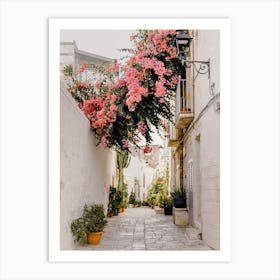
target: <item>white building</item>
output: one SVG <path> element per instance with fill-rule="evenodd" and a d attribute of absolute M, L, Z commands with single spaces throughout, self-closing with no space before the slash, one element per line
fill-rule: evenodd
<path fill-rule="evenodd" d="M 188 61 L 194 61 L 186 64 L 186 77 L 180 81 L 177 88 L 175 106 L 175 126 L 171 125 L 169 132 L 169 141 L 171 161 L 170 166 L 170 186 L 177 188 L 183 186 L 187 191 L 187 201 L 189 225 L 192 228 L 187 228 L 187 235 L 190 237 L 196 236 L 201 238 L 210 246 L 215 249 L 220 249 L 220 104 L 219 100 L 220 96 L 220 65 L 219 31 L 213 30 L 195 30 L 188 33 L 194 39 L 191 43 L 187 58 Z"/>
<path fill-rule="evenodd" d="M 129 184 L 128 185 L 128 193 L 130 194 L 131 191 L 135 192 L 137 200 L 143 201 L 147 200 L 148 190 L 152 184 L 157 178 L 165 176 L 165 171 L 167 160 L 165 151 L 161 145 L 155 144 L 157 145 L 150 145 L 152 148 L 152 152 L 146 155 L 143 151 L 144 146 L 140 149 L 135 147 L 131 148 L 131 161 L 129 167 L 124 170 L 125 183 Z"/>
<path fill-rule="evenodd" d="M 70 227 L 71 222 L 80 216 L 85 203 L 102 203 L 107 210 L 109 186 L 115 183 L 116 177 L 116 155 L 114 151 L 108 150 L 104 150 L 100 146 L 96 147 L 96 140 L 94 135 L 90 128 L 89 121 L 83 113 L 78 107 L 76 102 L 68 91 L 61 76 L 60 101 L 60 199 L 60 245 L 62 250 L 70 250 L 75 248 Z M 112 62 L 112 60 L 80 51 L 77 48 L 75 42 L 69 43 L 61 42 L 61 67 L 67 64 L 73 64 L 75 70 L 80 63 L 84 62 L 100 64 Z"/>

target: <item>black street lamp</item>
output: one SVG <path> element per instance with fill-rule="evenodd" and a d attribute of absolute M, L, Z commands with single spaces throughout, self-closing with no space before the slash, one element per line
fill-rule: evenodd
<path fill-rule="evenodd" d="M 193 80 L 195 81 L 199 73 L 200 74 L 204 74 L 208 73 L 208 79 L 210 79 L 210 59 L 207 61 L 191 61 L 187 60 L 187 55 L 189 51 L 191 42 L 192 42 L 193 38 L 189 36 L 190 35 L 183 30 L 176 30 L 178 33 L 174 39 L 173 44 L 176 47 L 177 51 L 176 55 L 179 60 L 180 58 L 180 60 L 184 66 L 188 68 L 192 65 L 193 65 L 195 72 L 196 72 Z"/>
<path fill-rule="evenodd" d="M 194 38 L 190 37 L 188 33 L 187 33 L 183 30 L 177 30 L 178 33 L 175 38 L 173 44 L 177 49 L 177 54 L 176 54 L 178 58 L 182 59 L 186 58 L 186 56 L 189 51 L 190 44 L 193 39 Z"/>

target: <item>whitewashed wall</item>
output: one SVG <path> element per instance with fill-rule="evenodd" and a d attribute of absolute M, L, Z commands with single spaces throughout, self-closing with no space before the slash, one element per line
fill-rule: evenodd
<path fill-rule="evenodd" d="M 155 169 L 151 167 L 150 167 L 144 162 L 146 161 L 142 159 L 137 156 L 131 156 L 130 166 L 129 164 L 128 168 L 124 169 L 124 179 L 126 184 L 127 182 L 128 186 L 128 193 L 129 195 L 132 191 L 136 192 L 137 198 L 138 199 L 142 201 L 144 199 L 142 198 L 147 198 L 148 190 L 152 183 L 153 178 L 155 174 Z M 135 178 L 138 180 L 139 184 L 139 190 L 135 190 Z M 144 175 L 145 176 L 145 180 L 143 180 Z"/>
<path fill-rule="evenodd" d="M 184 143 L 184 152 L 183 169 L 184 185 L 188 187 L 188 163 L 193 162 L 192 182 L 193 194 L 193 217 L 192 226 L 196 228 L 198 233 L 202 233 L 202 239 L 210 246 L 215 249 L 220 249 L 220 114 L 215 102 L 219 100 L 220 84 L 220 77 L 219 65 L 220 61 L 219 36 L 219 31 L 211 30 L 200 30 L 193 33 L 194 39 L 193 45 L 194 49 L 194 60 L 207 61 L 210 57 L 210 81 L 207 74 L 198 76 L 195 82 L 195 117 L 185 136 Z M 210 86 L 215 83 L 214 91 L 210 92 Z"/>
<path fill-rule="evenodd" d="M 93 133 L 90 129 L 89 122 L 77 105 L 75 101 L 67 91 L 63 83 L 61 86 L 60 98 L 61 114 L 61 129 L 60 133 L 61 167 L 60 174 L 61 178 L 60 187 L 60 216 L 61 250 L 70 250 L 75 248 L 72 235 L 70 228 L 71 221 L 81 215 L 82 208 L 85 203 L 90 203 L 94 202 L 103 204 L 106 210 L 107 208 L 109 187 L 115 175 L 115 153 L 96 146 L 96 141 Z"/>
<path fill-rule="evenodd" d="M 220 145 L 219 122 L 219 115 L 215 110 L 213 105 L 201 123 L 201 139 L 200 143 L 201 147 L 200 153 L 201 153 L 200 163 L 201 181 L 201 190 L 202 234 L 204 240 L 212 247 L 216 249 L 220 249 L 220 176 Z"/>

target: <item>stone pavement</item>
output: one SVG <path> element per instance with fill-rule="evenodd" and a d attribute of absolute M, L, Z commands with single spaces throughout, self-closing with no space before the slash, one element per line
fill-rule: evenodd
<path fill-rule="evenodd" d="M 172 216 L 166 216 L 163 214 L 156 214 L 154 210 L 148 207 L 141 207 L 139 208 L 127 208 L 125 212 L 111 218 L 108 218 L 108 224 L 105 226 L 101 241 L 98 245 L 89 245 L 85 247 L 79 247 L 78 250 L 211 250 L 202 240 L 188 240 L 185 233 L 186 229 L 185 227 L 176 226 L 173 222 Z"/>

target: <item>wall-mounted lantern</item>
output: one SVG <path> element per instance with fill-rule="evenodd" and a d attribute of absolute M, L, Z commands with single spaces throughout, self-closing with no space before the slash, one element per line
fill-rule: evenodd
<path fill-rule="evenodd" d="M 208 72 L 208 79 L 210 79 L 210 59 L 207 61 L 197 61 L 199 60 L 193 61 L 187 60 L 187 56 L 189 51 L 191 42 L 192 42 L 193 38 L 189 36 L 190 35 L 184 31 L 186 30 L 176 30 L 177 34 L 173 42 L 173 46 L 175 46 L 177 50 L 177 58 L 181 60 L 182 63 L 185 67 L 190 68 L 192 64 L 193 65 L 195 72 L 194 81 L 195 81 L 198 75 L 201 74 L 207 74 Z"/>

